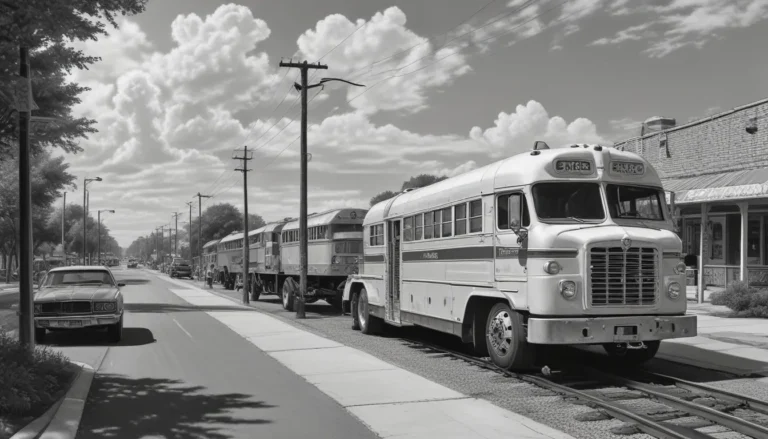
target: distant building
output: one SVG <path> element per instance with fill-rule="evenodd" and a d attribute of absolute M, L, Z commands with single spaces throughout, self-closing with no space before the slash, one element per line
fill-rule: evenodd
<path fill-rule="evenodd" d="M 638 153 L 651 162 L 660 174 L 669 203 L 674 203 L 687 264 L 703 272 L 703 286 L 724 286 L 735 280 L 749 280 L 750 284 L 768 286 L 768 98 L 753 103 L 682 125 L 676 125 L 674 119 L 655 117 L 647 120 L 641 129 L 640 136 L 616 143 L 617 149 Z M 700 254 L 702 245 L 705 249 L 703 259 Z M 702 219 L 706 226 L 702 235 Z"/>

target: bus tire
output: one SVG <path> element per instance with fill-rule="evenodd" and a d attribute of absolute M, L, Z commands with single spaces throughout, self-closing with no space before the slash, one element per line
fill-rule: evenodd
<path fill-rule="evenodd" d="M 473 314 L 472 329 L 474 350 L 476 354 L 482 357 L 488 357 L 489 355 L 487 338 L 486 333 L 486 327 L 488 316 L 489 315 L 482 311 L 489 309 L 487 308 L 482 308 L 478 307 Z"/>
<path fill-rule="evenodd" d="M 287 277 L 284 282 L 282 289 L 282 303 L 285 310 L 290 311 L 294 311 L 294 299 L 299 287 L 295 280 L 291 277 Z"/>
<path fill-rule="evenodd" d="M 511 310 L 510 306 L 504 302 L 494 304 L 487 317 L 486 336 L 488 352 L 494 364 L 504 369 L 513 370 L 520 370 L 532 366 L 533 347 L 526 342 L 522 315 Z"/>
<path fill-rule="evenodd" d="M 253 277 L 254 280 L 251 285 L 251 300 L 256 301 L 258 301 L 261 294 L 262 294 L 263 290 L 263 285 L 259 279 L 258 277 Z"/>
<path fill-rule="evenodd" d="M 362 288 L 359 292 L 354 294 L 351 308 L 353 317 L 353 328 L 358 329 L 358 327 L 363 334 L 370 335 L 375 334 L 380 332 L 382 327 L 382 323 L 380 319 L 370 314 L 366 289 Z"/>
<path fill-rule="evenodd" d="M 629 367 L 638 366 L 654 358 L 658 351 L 660 346 L 660 341 L 645 341 L 646 349 L 627 349 L 626 346 L 619 346 L 613 343 L 603 345 L 604 349 L 610 357 L 612 363 L 618 366 Z"/>

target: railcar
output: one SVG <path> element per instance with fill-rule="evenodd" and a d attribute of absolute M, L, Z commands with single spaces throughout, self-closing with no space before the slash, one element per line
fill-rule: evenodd
<path fill-rule="evenodd" d="M 662 340 L 697 335 L 697 316 L 686 316 L 685 265 L 681 259 L 682 243 L 677 236 L 659 176 L 652 166 L 639 155 L 597 145 L 573 145 L 569 148 L 550 149 L 544 142 L 537 142 L 532 150 L 423 188 L 405 192 L 371 207 L 364 220 L 364 264 L 360 274 L 350 276 L 343 293 L 343 307 L 352 311 L 353 327 L 367 334 L 382 330 L 384 325 L 418 325 L 455 335 L 502 368 L 527 369 L 533 365 L 537 345 L 602 345 L 612 359 L 620 363 L 637 364 L 654 357 Z"/>
<path fill-rule="evenodd" d="M 244 233 L 236 231 L 220 240 L 217 245 L 217 258 L 219 271 L 229 273 L 224 278 L 223 287 L 230 290 L 234 289 L 236 284 L 237 276 L 242 274 Z"/>
<path fill-rule="evenodd" d="M 363 209 L 343 208 L 309 215 L 307 220 L 308 240 L 307 282 L 306 303 L 313 303 L 321 299 L 337 308 L 341 308 L 343 288 L 348 276 L 358 272 L 358 265 L 363 253 L 363 220 L 367 211 Z M 293 310 L 295 297 L 299 290 L 300 263 L 299 240 L 299 220 L 294 220 L 287 223 L 282 227 L 280 246 L 280 267 L 281 273 L 278 277 L 277 291 L 281 291 L 283 306 L 286 310 Z"/>
<path fill-rule="evenodd" d="M 218 259 L 217 254 L 219 239 L 215 239 L 217 240 L 212 240 L 204 244 L 202 248 L 203 260 L 203 269 L 201 273 L 203 276 L 212 263 L 214 266 L 214 268 L 218 267 Z"/>
<path fill-rule="evenodd" d="M 278 294 L 278 286 L 282 286 L 280 279 L 281 270 L 280 257 L 280 235 L 283 228 L 290 219 L 284 219 L 284 220 L 267 224 L 255 231 L 258 236 L 251 245 L 250 256 L 251 260 L 257 262 L 257 267 L 254 274 L 251 279 L 251 296 L 253 300 L 258 300 L 261 294 Z"/>

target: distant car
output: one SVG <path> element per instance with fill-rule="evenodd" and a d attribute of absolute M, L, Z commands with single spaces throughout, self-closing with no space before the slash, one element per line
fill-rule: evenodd
<path fill-rule="evenodd" d="M 174 260 L 170 267 L 169 272 L 170 277 L 187 277 L 192 280 L 192 270 L 190 266 L 188 261 L 184 260 Z"/>
<path fill-rule="evenodd" d="M 125 284 L 117 282 L 109 269 L 96 266 L 69 266 L 52 269 L 46 274 L 34 296 L 35 339 L 39 343 L 43 343 L 47 331 L 68 330 L 87 328 L 106 328 L 111 342 L 118 342 L 122 340 L 123 320 L 123 298 L 120 288 Z"/>
<path fill-rule="evenodd" d="M 127 264 L 127 268 L 137 268 L 138 264 L 138 262 L 137 261 L 132 259 L 133 260 L 129 260 Z"/>

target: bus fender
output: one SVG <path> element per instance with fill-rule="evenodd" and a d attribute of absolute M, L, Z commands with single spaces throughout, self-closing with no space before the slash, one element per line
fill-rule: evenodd
<path fill-rule="evenodd" d="M 515 295 L 515 293 L 493 289 L 475 289 L 468 296 L 462 321 L 462 325 L 466 327 L 471 327 L 476 314 L 484 320 L 493 305 L 498 302 L 505 302 L 514 310 L 522 310 L 525 302 Z"/>

